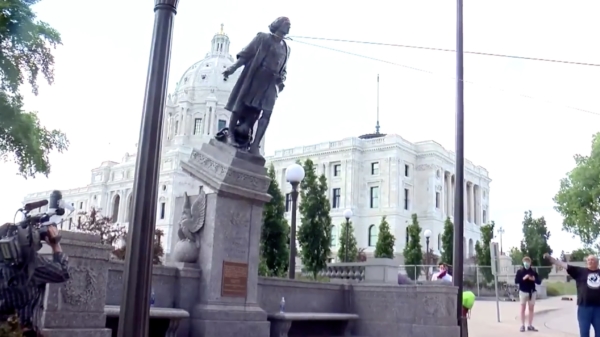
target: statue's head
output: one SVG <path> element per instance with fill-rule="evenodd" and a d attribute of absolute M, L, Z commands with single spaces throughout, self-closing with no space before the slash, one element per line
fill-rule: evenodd
<path fill-rule="evenodd" d="M 274 22 L 269 25 L 269 28 L 270 32 L 276 35 L 283 37 L 289 34 L 290 29 L 291 25 L 289 18 L 285 17 L 278 17 Z"/>

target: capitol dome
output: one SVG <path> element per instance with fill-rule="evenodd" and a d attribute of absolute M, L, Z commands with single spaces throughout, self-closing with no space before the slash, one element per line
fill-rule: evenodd
<path fill-rule="evenodd" d="M 236 59 L 230 54 L 230 39 L 221 26 L 221 30 L 212 37 L 210 50 L 203 59 L 190 66 L 184 73 L 176 85 L 174 92 L 168 95 L 164 124 L 163 141 L 163 147 L 169 148 L 178 147 L 198 147 L 212 139 L 218 131 L 227 126 L 230 118 L 230 112 L 224 109 L 231 92 L 243 69 L 239 69 L 226 80 L 222 74 L 224 70 L 232 65 Z M 264 152 L 264 137 L 261 146 L 261 153 Z"/>
<path fill-rule="evenodd" d="M 226 91 L 230 92 L 233 88 L 235 82 L 239 76 L 240 70 L 225 81 L 222 74 L 225 69 L 233 64 L 235 60 L 233 56 L 229 54 L 230 42 L 229 37 L 224 33 L 222 24 L 220 33 L 215 34 L 211 42 L 211 51 L 206 54 L 205 58 L 195 63 L 184 72 L 176 86 L 175 92 L 176 94 L 190 88 L 194 90 L 201 88 L 205 88 Z"/>

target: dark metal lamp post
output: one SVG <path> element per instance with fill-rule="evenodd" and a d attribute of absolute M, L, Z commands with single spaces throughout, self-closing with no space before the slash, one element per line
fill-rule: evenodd
<path fill-rule="evenodd" d="M 468 336 L 467 321 L 463 314 L 462 298 L 463 292 L 463 274 L 464 252 L 464 194 L 465 190 L 464 167 L 464 100 L 463 37 L 463 0 L 456 0 L 456 26 L 456 159 L 455 180 L 456 184 L 455 193 L 454 226 L 453 279 L 453 285 L 458 288 L 457 299 L 457 324 L 460 328 L 462 337 Z"/>
<path fill-rule="evenodd" d="M 425 259 L 426 271 L 426 275 L 428 281 L 429 279 L 429 263 L 430 265 L 429 256 L 429 246 L 430 238 L 432 234 L 431 230 L 427 229 L 424 232 L 424 236 L 426 240 L 426 255 Z"/>
<path fill-rule="evenodd" d="M 290 244 L 289 264 L 288 275 L 289 279 L 295 279 L 296 239 L 296 216 L 297 208 L 298 186 L 305 176 L 304 168 L 298 164 L 291 164 L 286 170 L 286 180 L 291 184 L 292 188 L 291 197 L 292 195 L 292 202 L 290 234 Z"/>
<path fill-rule="evenodd" d="M 164 110 L 166 101 L 167 83 L 170 63 L 172 36 L 175 15 L 179 0 L 155 0 L 154 10 L 155 16 L 144 102 L 134 183 L 133 196 L 132 218 L 130 222 L 124 276 L 124 286 L 119 319 L 118 337 L 148 337 L 152 265 L 152 254 L 156 220 L 156 213 L 161 151 L 161 140 Z"/>
<path fill-rule="evenodd" d="M 343 215 L 346 220 L 346 225 L 345 232 L 346 230 L 345 254 L 345 262 L 350 262 L 348 254 L 349 254 L 349 249 L 350 239 L 349 234 L 350 236 L 349 228 L 350 230 L 349 223 L 351 216 L 352 218 L 353 213 L 351 209 L 348 209 L 344 210 Z"/>

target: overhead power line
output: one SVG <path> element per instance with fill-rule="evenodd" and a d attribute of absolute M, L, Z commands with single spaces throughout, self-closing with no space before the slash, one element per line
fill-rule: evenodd
<path fill-rule="evenodd" d="M 455 77 L 446 76 L 435 73 L 431 71 L 418 68 L 372 57 L 350 52 L 315 44 L 298 40 L 292 40 L 294 42 L 323 49 L 357 57 L 404 68 L 448 79 L 456 80 Z M 600 112 L 597 112 L 558 103 L 552 101 L 531 96 L 527 94 L 519 93 L 507 90 L 506 89 L 470 81 L 463 79 L 462 82 L 479 86 L 484 86 L 489 88 L 532 100 L 541 101 L 551 105 L 558 105 L 569 109 L 594 115 L 600 116 Z"/>
<path fill-rule="evenodd" d="M 394 47 L 416 49 L 449 52 L 457 52 L 453 49 L 416 46 L 398 44 L 364 41 L 341 39 L 326 38 L 299 36 L 292 36 L 288 37 L 294 41 L 294 39 L 303 39 L 350 43 L 359 44 L 363 44 Z M 497 57 L 544 62 L 567 64 L 585 66 L 600 67 L 600 64 L 588 63 L 572 61 L 557 60 L 551 59 L 528 57 L 491 53 L 477 52 L 464 51 L 465 54 Z"/>

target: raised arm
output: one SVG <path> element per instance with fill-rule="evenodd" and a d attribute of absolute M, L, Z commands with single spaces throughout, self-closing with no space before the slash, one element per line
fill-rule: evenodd
<path fill-rule="evenodd" d="M 61 283 L 65 282 L 69 279 L 68 262 L 68 258 L 62 251 L 61 244 L 52 239 L 58 237 L 58 229 L 54 226 L 48 226 L 48 234 L 47 241 L 52 249 L 53 255 L 52 260 L 47 259 L 39 255 L 36 258 L 36 265 L 33 276 L 34 281 L 40 284 L 51 283 Z"/>
<path fill-rule="evenodd" d="M 568 264 L 565 262 L 554 258 L 547 253 L 546 253 L 542 256 L 545 258 L 549 261 L 554 265 L 567 269 L 568 268 Z"/>

